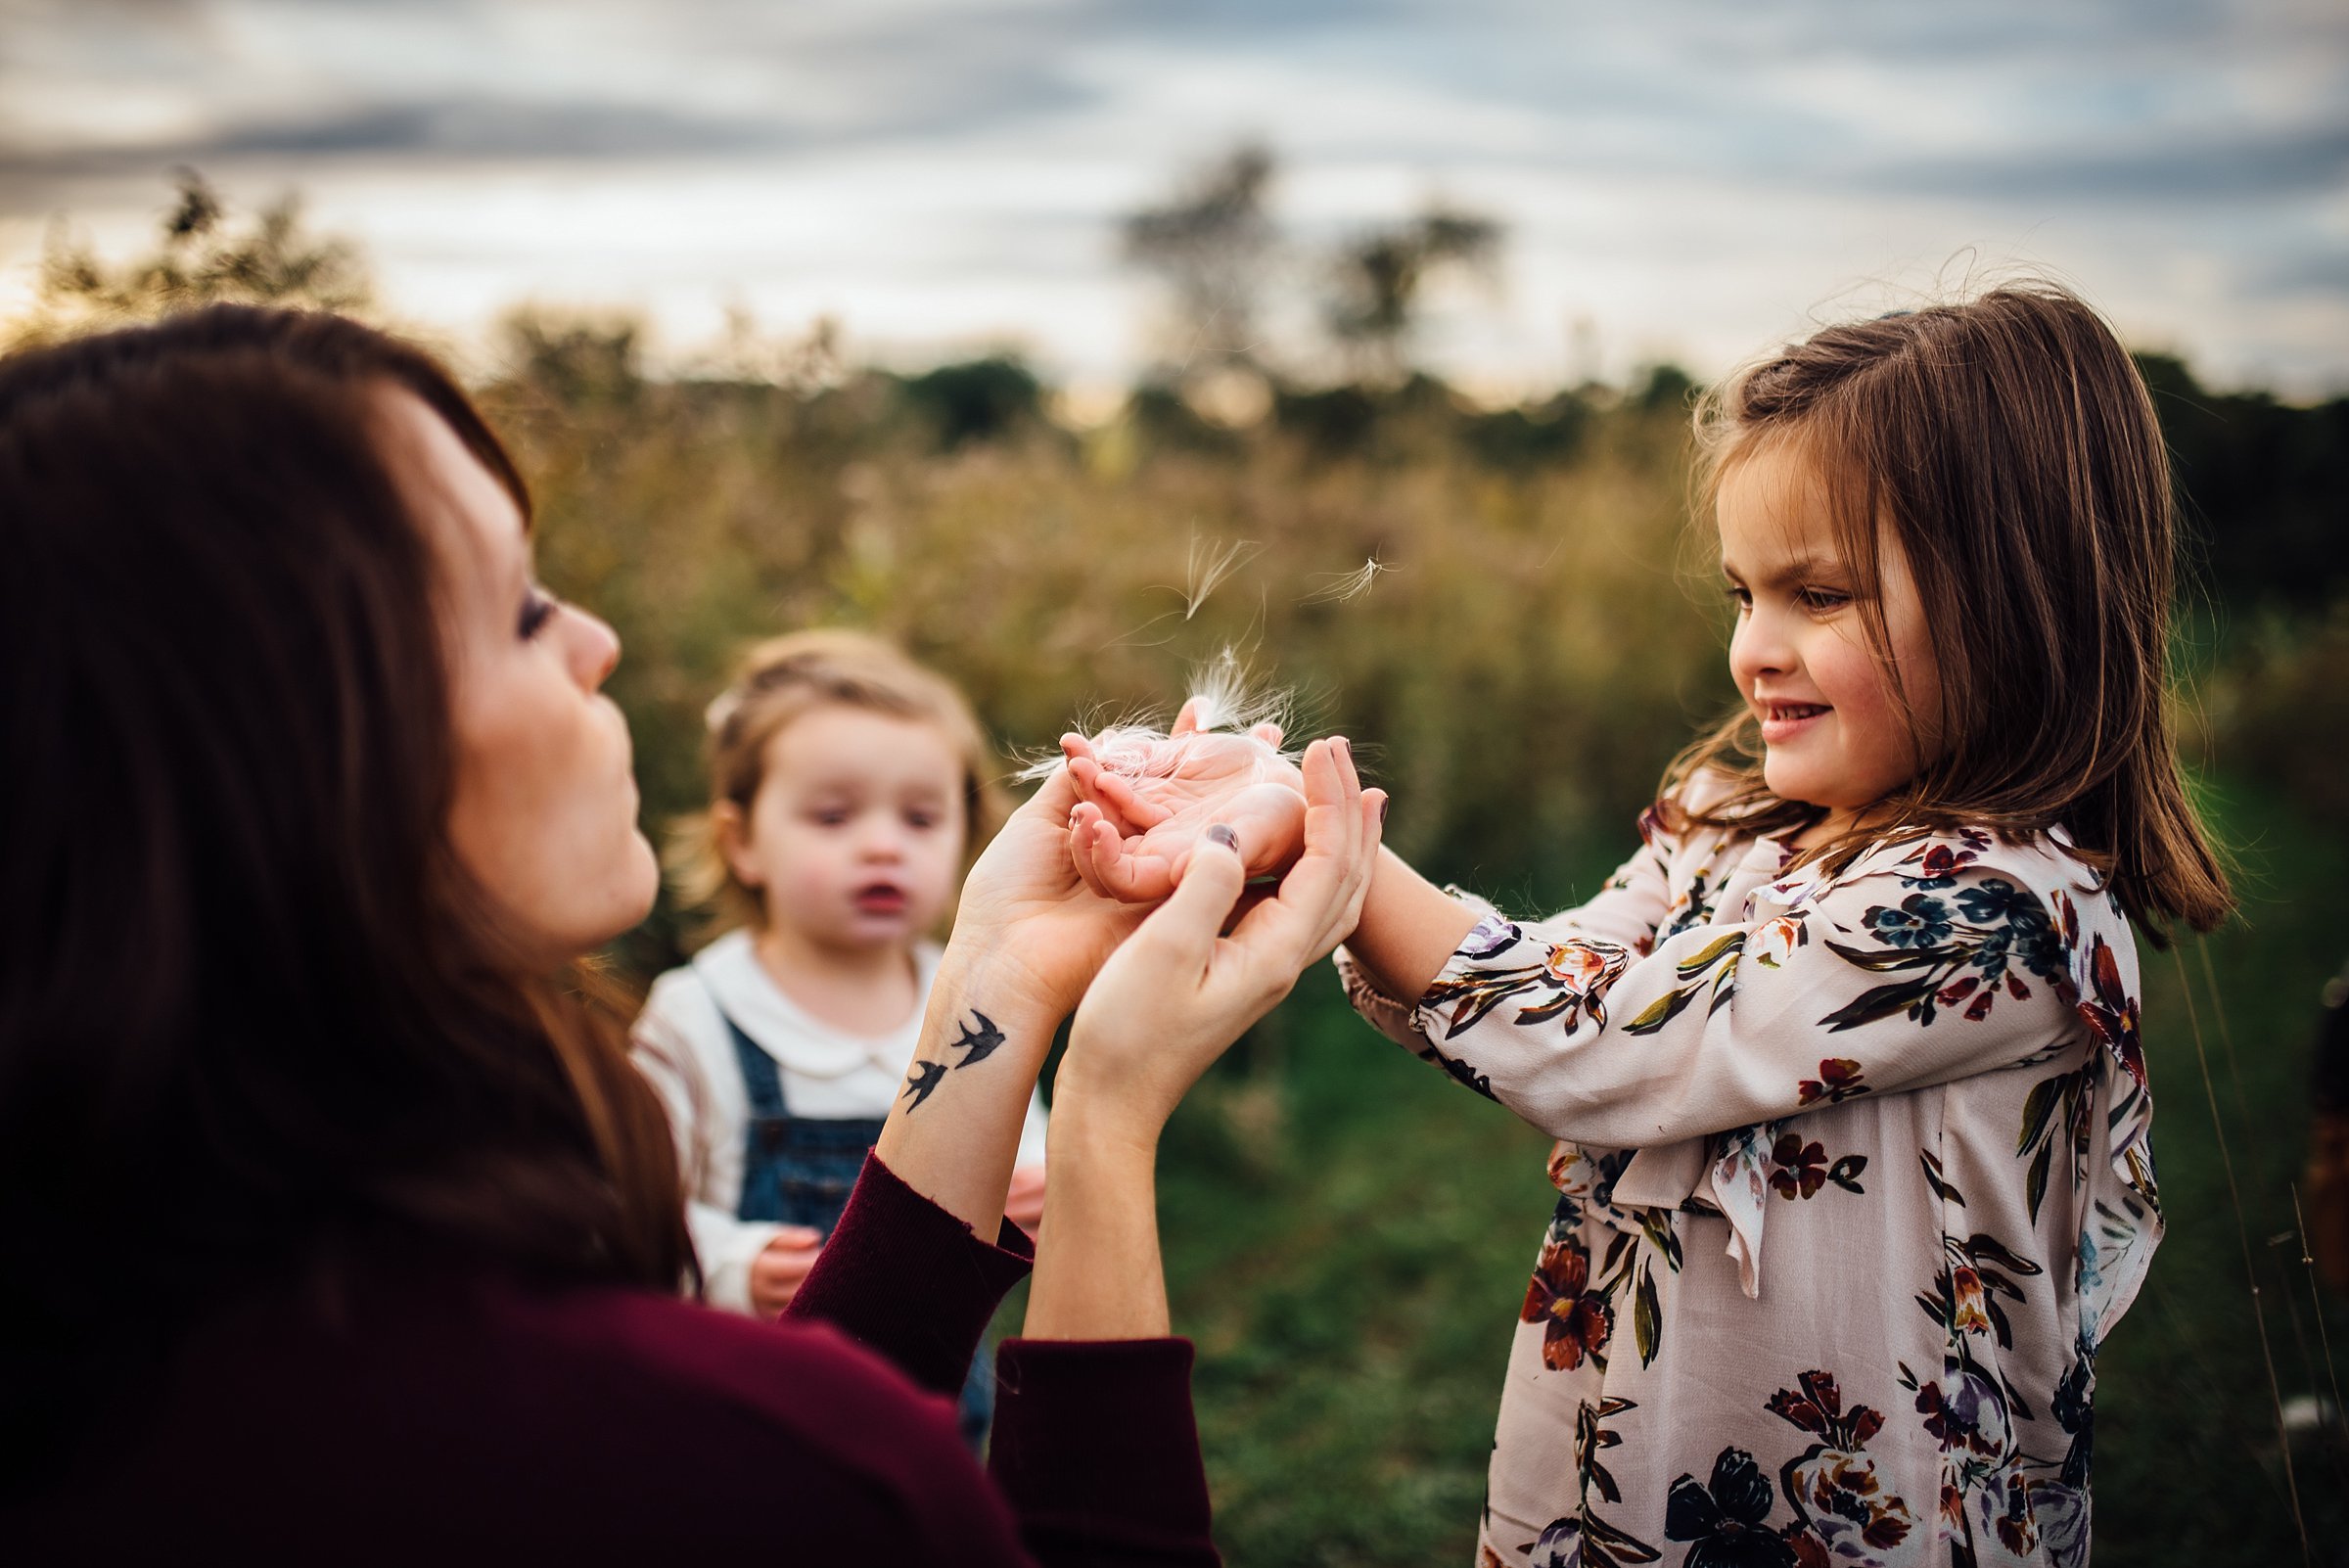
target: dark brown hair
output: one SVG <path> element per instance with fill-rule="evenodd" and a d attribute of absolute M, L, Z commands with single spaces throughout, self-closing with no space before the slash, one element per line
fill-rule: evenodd
<path fill-rule="evenodd" d="M 2167 668 L 2174 545 L 2173 490 L 2161 432 L 2140 373 L 2107 325 L 2077 297 L 2051 284 L 2004 286 L 1972 300 L 1829 328 L 1728 378 L 1697 410 L 1707 516 L 1724 474 L 1758 451 L 1789 442 L 1825 479 L 1838 545 L 1861 584 L 1876 584 L 1884 539 L 1901 549 L 1922 597 L 1940 679 L 1941 711 L 1931 716 L 1947 749 L 1851 832 L 1817 853 L 1839 865 L 1887 835 L 1973 824 L 2024 839 L 2062 825 L 2082 858 L 2108 875 L 2120 905 L 2158 945 L 2172 920 L 2209 930 L 2234 906 L 2224 873 L 2187 795 L 2176 753 Z M 1666 779 L 1668 798 L 1701 770 L 1727 776 L 1729 792 L 1691 817 L 1758 833 L 1794 830 L 1819 820 L 1817 807 L 1776 798 L 1763 781 L 1756 719 L 1744 710 L 1679 758 Z M 1880 595 L 1863 591 L 1859 604 L 1874 655 L 1890 669 Z"/>
<path fill-rule="evenodd" d="M 756 894 L 737 879 L 717 841 L 714 807 L 729 803 L 747 819 L 764 775 L 766 747 L 795 719 L 823 705 L 836 704 L 934 725 L 952 744 L 962 764 L 967 866 L 1007 817 L 1010 804 L 996 778 L 999 761 L 963 695 L 949 681 L 877 636 L 841 628 L 817 628 L 766 639 L 746 649 L 727 687 L 709 707 L 705 755 L 713 810 L 691 814 L 678 821 L 668 845 L 670 874 L 684 907 L 709 910 L 708 937 L 741 925 L 763 926 L 763 907 Z"/>
<path fill-rule="evenodd" d="M 208 1306 L 266 1277 L 390 1247 L 469 1253 L 542 1278 L 676 1286 L 692 1265 L 673 1155 L 659 1103 L 627 1065 L 615 1021 L 583 1004 L 576 982 L 517 972 L 446 837 L 454 758 L 433 551 L 378 440 L 383 397 L 403 391 L 431 406 L 529 513 L 520 475 L 459 388 L 422 351 L 333 315 L 224 307 L 32 351 L 0 364 L 0 1228 L 11 1258 L 0 1293 L 0 1442 L 55 1454 L 60 1424 L 116 1370 L 143 1365 Z"/>

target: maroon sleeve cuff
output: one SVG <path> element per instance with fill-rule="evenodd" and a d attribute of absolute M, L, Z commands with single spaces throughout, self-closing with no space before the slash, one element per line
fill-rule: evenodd
<path fill-rule="evenodd" d="M 989 1467 L 1019 1517 L 1029 1547 L 1040 1563 L 1220 1565 L 1190 1394 L 1191 1343 L 1177 1338 L 1098 1342 L 1014 1339 L 997 1348 L 998 1395 Z"/>
<path fill-rule="evenodd" d="M 842 1218 L 784 1314 L 787 1318 L 823 1321 L 887 1358 L 928 1390 L 950 1396 L 960 1390 L 982 1336 L 1004 1295 L 1030 1272 L 1034 1251 L 1026 1236 L 1007 1222 L 1001 1225 L 997 1246 L 982 1242 L 968 1225 L 907 1185 L 875 1155 L 868 1156 Z"/>

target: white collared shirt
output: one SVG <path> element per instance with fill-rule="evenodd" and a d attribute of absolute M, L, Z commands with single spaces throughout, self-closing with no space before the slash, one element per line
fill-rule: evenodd
<path fill-rule="evenodd" d="M 811 1016 L 780 990 L 757 958 L 752 932 L 740 929 L 717 939 L 686 965 L 657 979 L 632 1032 L 635 1061 L 667 1103 L 686 1182 L 689 1225 L 705 1276 L 705 1298 L 714 1305 L 750 1313 L 749 1267 L 778 1229 L 773 1223 L 738 1220 L 750 1109 L 746 1087 L 725 1020 L 729 1017 L 776 1063 L 790 1115 L 820 1120 L 887 1117 L 912 1060 L 941 949 L 927 941 L 916 945 L 916 1001 L 903 1025 L 882 1037 L 856 1037 Z M 1043 1163 L 1045 1116 L 1039 1097 L 1033 1095 L 1015 1162 L 1023 1166 Z"/>

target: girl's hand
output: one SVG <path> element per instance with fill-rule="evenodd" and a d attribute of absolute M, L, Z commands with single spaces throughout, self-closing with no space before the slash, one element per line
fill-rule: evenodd
<path fill-rule="evenodd" d="M 1124 902 L 1154 903 L 1169 896 L 1183 872 L 1203 828 L 1214 823 L 1228 828 L 1248 877 L 1280 872 L 1293 863 L 1300 850 L 1307 803 L 1298 789 L 1283 781 L 1247 785 L 1222 798 L 1202 800 L 1141 835 L 1123 835 L 1102 808 L 1089 802 L 1078 804 L 1072 816 L 1067 852 L 1081 878 L 1095 892 Z"/>
<path fill-rule="evenodd" d="M 818 1231 L 805 1226 L 783 1225 L 752 1263 L 749 1275 L 749 1294 L 754 1313 L 769 1318 L 779 1315 L 795 1295 L 821 1253 L 821 1237 Z"/>
<path fill-rule="evenodd" d="M 1168 897 L 1202 830 L 1216 822 L 1231 827 L 1249 876 L 1284 871 L 1299 853 L 1304 812 L 1303 782 L 1298 770 L 1276 753 L 1282 735 L 1277 725 L 1261 724 L 1244 734 L 1209 732 L 1199 729 L 1200 703 L 1187 702 L 1169 734 L 1137 775 L 1104 766 L 1089 740 L 1075 734 L 1062 737 L 1072 779 L 1083 801 L 1071 819 L 1070 855 L 1083 881 L 1098 894 L 1128 901 L 1153 902 Z"/>
<path fill-rule="evenodd" d="M 1386 798 L 1383 791 L 1362 789 L 1344 740 L 1315 741 L 1305 756 L 1302 822 L 1304 851 L 1273 895 L 1248 909 L 1225 936 L 1219 936 L 1243 895 L 1249 869 L 1225 824 L 1208 825 L 1171 895 L 1105 964 L 1078 1010 L 1056 1095 L 1056 1113 L 1107 1114 L 1152 1139 L 1180 1098 L 1217 1055 L 1291 990 L 1300 971 L 1332 950 L 1355 928 L 1374 863 Z"/>

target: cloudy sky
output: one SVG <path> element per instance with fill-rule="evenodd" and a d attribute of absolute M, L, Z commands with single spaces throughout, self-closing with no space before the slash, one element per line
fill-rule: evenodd
<path fill-rule="evenodd" d="M 1803 325 L 2019 265 L 2053 271 L 2085 290 L 2140 344 L 2186 352 L 2210 379 L 2309 394 L 2349 390 L 2349 4 L 2321 0 L 0 0 L 0 304 L 26 293 L 46 226 L 61 214 L 108 249 L 137 244 L 167 201 L 169 168 L 193 163 L 244 207 L 298 188 L 319 226 L 363 241 L 393 311 L 467 336 L 518 301 L 636 308 L 679 355 L 714 339 L 730 305 L 780 333 L 829 312 L 861 351 L 907 361 L 1009 343 L 1077 384 L 1106 385 L 1149 356 L 1151 284 L 1118 263 L 1117 221 L 1221 149 L 1256 137 L 1281 160 L 1274 208 L 1295 244 L 1300 299 L 1315 249 L 1441 200 L 1504 219 L 1510 239 L 1497 278 L 1438 295 L 1423 347 L 1449 373 L 1497 393 L 1670 355 L 1708 373 Z M 1309 349 L 1302 309 L 1275 347 Z"/>

